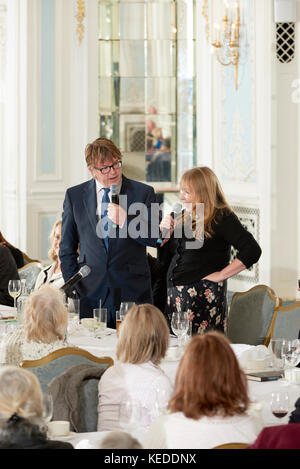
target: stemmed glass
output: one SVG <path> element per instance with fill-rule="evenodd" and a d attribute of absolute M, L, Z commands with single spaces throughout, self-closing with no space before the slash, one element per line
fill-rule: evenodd
<path fill-rule="evenodd" d="M 128 399 L 120 402 L 119 407 L 119 421 L 121 429 L 130 432 L 136 430 L 144 424 L 142 424 L 143 416 L 142 406 L 140 402 L 141 401 Z"/>
<path fill-rule="evenodd" d="M 43 406 L 42 417 L 46 427 L 48 423 L 49 423 L 52 417 L 53 413 L 53 400 L 52 395 L 48 392 L 43 395 Z"/>
<path fill-rule="evenodd" d="M 277 392 L 273 392 L 271 395 L 271 401 L 270 405 L 272 413 L 274 416 L 280 419 L 284 417 L 288 414 L 289 410 L 289 396 L 288 392 L 283 391 L 279 391 Z"/>
<path fill-rule="evenodd" d="M 11 297 L 13 297 L 14 301 L 14 308 L 16 308 L 16 298 L 20 295 L 21 291 L 21 281 L 19 280 L 9 280 L 8 285 L 8 291 Z"/>
<path fill-rule="evenodd" d="M 295 367 L 299 364 L 300 360 L 300 342 L 299 338 L 294 340 L 285 340 L 282 345 L 282 357 L 284 361 L 285 368 L 294 367 Z"/>
<path fill-rule="evenodd" d="M 171 325 L 172 329 L 174 333 L 178 338 L 179 346 L 181 345 L 183 336 L 186 334 L 189 328 L 189 321 L 188 314 L 185 312 L 175 312 L 172 314 Z"/>
<path fill-rule="evenodd" d="M 120 315 L 124 317 L 130 308 L 136 304 L 133 302 L 122 302 L 120 305 Z"/>

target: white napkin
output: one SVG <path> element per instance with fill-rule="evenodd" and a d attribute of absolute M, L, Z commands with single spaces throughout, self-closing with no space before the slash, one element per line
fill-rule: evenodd
<path fill-rule="evenodd" d="M 237 357 L 242 368 L 254 370 L 261 370 L 265 369 L 269 366 L 272 355 L 266 346 L 263 345 L 253 346 L 242 344 L 232 344 L 232 347 Z"/>

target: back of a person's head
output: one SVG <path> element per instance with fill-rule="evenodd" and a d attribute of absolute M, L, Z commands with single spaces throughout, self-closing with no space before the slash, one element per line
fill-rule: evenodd
<path fill-rule="evenodd" d="M 212 416 L 216 415 L 229 416 L 245 413 L 249 404 L 247 381 L 246 377 L 242 370 L 226 336 L 219 332 L 207 332 L 207 334 L 194 336 L 188 345 L 182 358 L 177 371 L 174 394 L 169 404 L 171 412 L 182 411 L 186 417 L 197 419 L 203 416 Z"/>
<path fill-rule="evenodd" d="M 129 434 L 125 432 L 118 431 L 114 431 L 105 437 L 99 445 L 99 449 L 142 449 L 142 446 L 137 439 L 136 439 Z"/>
<path fill-rule="evenodd" d="M 166 319 L 160 310 L 151 304 L 142 304 L 144 305 L 133 306 L 127 313 L 121 325 L 119 335 L 117 347 L 117 357 L 121 362 L 128 363 L 139 364 L 151 361 L 157 365 L 165 355 L 168 347 L 169 335 L 169 328 Z"/>
<path fill-rule="evenodd" d="M 44 343 L 49 343 L 59 339 L 61 340 L 64 338 L 67 326 L 68 318 L 68 314 L 64 304 L 62 292 L 57 288 L 53 286 L 45 284 L 31 294 L 26 301 L 24 309 L 24 326 L 25 336 L 27 341 L 34 341 Z"/>
<path fill-rule="evenodd" d="M 38 425 L 42 423 L 42 416 L 43 408 L 42 393 L 40 385 L 36 377 L 30 371 L 14 366 L 5 365 L 0 368 L 0 428 L 3 428 L 7 423 L 17 421 L 20 419 L 25 419 L 30 422 Z"/>

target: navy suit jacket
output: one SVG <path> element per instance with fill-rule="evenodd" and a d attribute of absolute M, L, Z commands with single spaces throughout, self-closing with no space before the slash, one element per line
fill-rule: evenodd
<path fill-rule="evenodd" d="M 77 273 L 80 267 L 85 264 L 91 268 L 91 273 L 84 279 L 80 280 L 75 288 L 81 300 L 81 316 L 92 316 L 92 309 L 99 307 L 100 299 L 102 307 L 113 307 L 114 310 L 119 309 L 120 301 L 133 301 L 137 303 L 152 303 L 151 278 L 146 252 L 146 246 L 156 246 L 157 235 L 151 237 L 151 216 L 147 222 L 149 229 L 148 236 L 135 238 L 128 236 L 124 237 L 124 230 L 115 229 L 115 237 L 109 237 L 109 248 L 107 252 L 103 239 L 97 235 L 97 226 L 98 222 L 96 190 L 95 179 L 86 182 L 68 189 L 65 196 L 62 219 L 62 232 L 59 255 L 61 260 L 61 269 L 65 282 Z M 127 195 L 127 207 L 136 202 L 144 203 L 149 213 L 152 203 L 156 202 L 156 198 L 153 188 L 145 184 L 131 180 L 123 176 L 120 195 Z M 126 221 L 128 225 L 135 216 L 129 214 Z M 80 252 L 78 256 L 78 246 Z"/>

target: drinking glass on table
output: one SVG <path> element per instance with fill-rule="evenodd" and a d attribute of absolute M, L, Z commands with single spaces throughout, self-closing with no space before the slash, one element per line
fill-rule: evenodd
<path fill-rule="evenodd" d="M 121 316 L 123 316 L 124 317 L 130 308 L 136 304 L 133 302 L 121 302 L 120 307 L 120 312 Z"/>
<path fill-rule="evenodd" d="M 97 309 L 93 309 L 94 325 L 95 329 L 95 336 L 99 338 L 102 336 L 107 327 L 107 309 L 105 308 L 95 308 Z"/>
<path fill-rule="evenodd" d="M 284 366 L 284 362 L 282 354 L 284 344 L 286 343 L 285 339 L 277 338 L 279 339 L 271 339 L 270 344 L 270 346 L 273 356 L 272 360 L 270 364 L 271 367 L 280 370 L 282 370 Z"/>
<path fill-rule="evenodd" d="M 48 392 L 47 392 L 43 394 L 43 409 L 42 414 L 43 420 L 47 425 L 50 420 L 51 420 L 53 413 L 53 400 L 52 395 Z"/>
<path fill-rule="evenodd" d="M 140 430 L 149 426 L 151 422 L 151 416 L 148 410 L 139 400 L 133 399 L 128 398 L 128 400 L 124 400 L 120 402 L 119 407 L 119 418 L 118 418 L 121 429 L 126 431 L 130 433 L 136 430 Z"/>
<path fill-rule="evenodd" d="M 294 367 L 295 367 L 299 364 L 300 360 L 300 342 L 299 338 L 294 340 L 285 340 L 282 345 L 282 357 L 284 361 L 284 364 L 285 368 Z"/>
<path fill-rule="evenodd" d="M 183 336 L 186 334 L 189 328 L 189 320 L 188 316 L 186 312 L 175 312 L 172 314 L 171 325 L 172 329 L 175 335 L 178 337 L 179 345 L 181 345 Z"/>
<path fill-rule="evenodd" d="M 8 285 L 8 291 L 11 297 L 13 297 L 14 301 L 14 308 L 16 308 L 16 298 L 20 295 L 21 291 L 21 281 L 19 280 L 9 280 Z"/>
<path fill-rule="evenodd" d="M 289 410 L 289 393 L 285 391 L 280 391 L 276 392 L 271 393 L 271 400 L 270 405 L 272 414 L 279 419 L 283 418 L 288 414 Z"/>
<path fill-rule="evenodd" d="M 124 318 L 125 317 L 121 315 L 120 311 L 116 311 L 116 330 L 117 336 L 119 335 L 119 331 L 122 321 Z"/>

